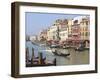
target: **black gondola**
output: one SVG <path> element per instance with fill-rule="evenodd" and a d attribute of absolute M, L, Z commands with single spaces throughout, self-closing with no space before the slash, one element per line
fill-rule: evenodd
<path fill-rule="evenodd" d="M 60 53 L 56 51 L 58 50 L 56 50 L 51 52 L 55 55 L 56 55 L 65 57 L 70 55 L 70 53 L 66 54 L 60 52 Z"/>

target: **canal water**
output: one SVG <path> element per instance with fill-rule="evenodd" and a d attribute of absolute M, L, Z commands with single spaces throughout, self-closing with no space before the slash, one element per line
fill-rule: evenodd
<path fill-rule="evenodd" d="M 34 56 L 37 57 L 38 57 L 38 52 L 42 52 L 43 54 L 43 58 L 47 57 L 46 58 L 46 61 L 53 61 L 55 57 L 56 59 L 56 65 L 72 65 L 85 64 L 89 64 L 89 50 L 80 51 L 76 51 L 73 49 L 60 49 L 60 48 L 56 50 L 62 51 L 60 52 L 68 54 L 69 52 L 70 54 L 71 55 L 66 57 L 54 55 L 52 52 L 52 49 L 44 45 L 41 45 L 37 43 L 38 44 L 34 44 L 30 41 L 27 41 L 26 43 L 26 47 L 30 48 L 29 49 L 29 58 L 31 61 L 32 55 L 32 48 L 34 48 Z"/>

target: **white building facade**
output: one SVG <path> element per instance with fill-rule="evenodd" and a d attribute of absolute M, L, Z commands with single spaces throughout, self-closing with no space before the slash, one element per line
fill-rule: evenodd
<path fill-rule="evenodd" d="M 53 25 L 48 29 L 47 34 L 47 38 L 48 42 L 50 40 L 57 40 L 57 26 L 55 25 Z"/>

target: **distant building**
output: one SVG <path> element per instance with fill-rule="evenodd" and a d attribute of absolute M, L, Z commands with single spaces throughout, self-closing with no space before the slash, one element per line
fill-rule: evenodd
<path fill-rule="evenodd" d="M 28 35 L 26 35 L 26 41 L 29 41 L 30 40 L 30 36 Z"/>
<path fill-rule="evenodd" d="M 44 30 L 40 32 L 39 36 L 39 40 L 42 41 L 48 40 L 47 39 L 47 29 L 44 29 Z"/>
<path fill-rule="evenodd" d="M 34 36 L 30 36 L 30 40 L 32 41 L 36 41 L 37 39 L 37 35 L 32 35 Z"/>

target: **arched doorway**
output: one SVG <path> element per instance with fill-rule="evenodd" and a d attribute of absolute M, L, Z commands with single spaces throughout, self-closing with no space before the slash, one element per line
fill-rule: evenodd
<path fill-rule="evenodd" d="M 84 43 L 85 46 L 83 47 L 88 48 L 90 47 L 90 41 L 89 40 L 85 40 Z"/>

